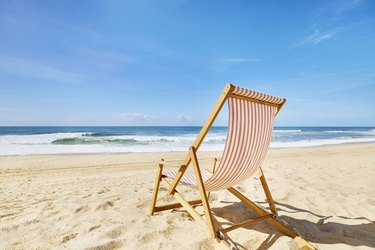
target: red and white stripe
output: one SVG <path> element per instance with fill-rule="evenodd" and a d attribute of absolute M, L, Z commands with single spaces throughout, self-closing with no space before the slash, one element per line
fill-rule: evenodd
<path fill-rule="evenodd" d="M 220 162 L 214 174 L 202 169 L 202 175 L 205 187 L 207 191 L 212 191 L 225 189 L 231 187 L 248 178 L 256 171 L 263 161 L 266 155 L 271 139 L 275 114 L 278 107 L 245 100 L 229 96 L 228 101 L 229 117 L 227 138 L 224 151 Z M 270 96 L 241 88 L 235 87 L 236 94 L 243 96 L 251 95 L 249 97 L 278 104 L 284 102 L 284 99 Z M 197 184 L 194 172 L 190 170 L 185 172 L 180 182 L 181 184 L 197 188 Z M 162 173 L 169 178 L 174 178 L 178 170 L 166 170 Z"/>
<path fill-rule="evenodd" d="M 194 171 L 190 170 L 185 171 L 185 172 L 180 180 L 180 184 L 187 186 L 189 186 L 196 187 L 197 183 Z M 178 171 L 178 169 L 164 169 L 162 173 L 169 178 L 172 179 L 175 177 Z M 211 178 L 213 174 L 212 173 L 205 169 L 201 169 L 201 173 L 203 181 L 204 182 Z"/>
<path fill-rule="evenodd" d="M 276 104 L 280 104 L 284 102 L 286 100 L 283 98 L 281 98 L 273 96 L 266 94 L 261 93 L 247 89 L 236 86 L 233 86 L 231 92 L 233 94 L 241 96 L 249 97 L 257 100 L 264 101 Z"/>

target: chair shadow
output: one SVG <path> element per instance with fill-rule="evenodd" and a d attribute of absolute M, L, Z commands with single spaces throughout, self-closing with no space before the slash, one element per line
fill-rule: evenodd
<path fill-rule="evenodd" d="M 352 246 L 365 246 L 375 248 L 375 222 L 364 217 L 348 218 L 350 217 L 331 215 L 319 215 L 308 210 L 299 208 L 280 202 L 275 202 L 279 212 L 283 212 L 283 215 L 277 217 L 281 220 L 286 222 L 290 228 L 306 240 L 312 243 L 325 244 L 336 244 L 340 243 Z M 227 227 L 233 224 L 236 224 L 249 219 L 258 217 L 260 216 L 247 206 L 241 202 L 228 202 L 222 201 L 222 203 L 229 204 L 219 208 L 212 208 L 214 215 L 218 218 L 222 218 L 229 222 L 222 222 L 217 224 L 219 228 Z M 250 230 L 254 230 L 268 234 L 267 239 L 262 242 L 258 249 L 269 249 L 278 239 L 284 235 L 275 228 L 264 221 L 262 221 L 243 228 Z M 306 219 L 297 219 L 292 216 L 297 213 L 307 213 L 317 217 L 317 222 L 310 221 Z M 327 222 L 331 218 L 337 218 L 351 220 L 351 224 L 347 224 L 329 221 Z M 246 249 L 242 245 L 232 240 L 226 233 L 225 236 L 234 244 L 237 249 Z M 254 202 L 259 205 L 269 205 L 266 202 Z M 353 220 L 361 220 L 358 224 L 353 225 Z"/>

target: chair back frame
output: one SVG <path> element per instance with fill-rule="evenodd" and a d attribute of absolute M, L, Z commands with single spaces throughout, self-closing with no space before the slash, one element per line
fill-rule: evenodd
<path fill-rule="evenodd" d="M 224 87 L 224 88 L 214 107 L 211 112 L 206 121 L 202 127 L 196 139 L 192 145 L 195 149 L 197 151 L 201 145 L 204 139 L 212 125 L 216 119 L 222 108 L 225 103 L 229 97 L 263 104 L 273 106 L 277 108 L 275 115 L 276 116 L 281 109 L 285 103 L 286 99 L 284 98 L 280 104 L 276 104 L 273 102 L 259 99 L 250 97 L 232 92 L 234 90 L 235 86 L 229 83 Z M 168 191 L 169 194 L 174 194 L 176 187 L 183 175 L 189 165 L 191 161 L 191 154 L 188 152 L 175 177 L 175 178 L 171 183 L 170 187 Z"/>

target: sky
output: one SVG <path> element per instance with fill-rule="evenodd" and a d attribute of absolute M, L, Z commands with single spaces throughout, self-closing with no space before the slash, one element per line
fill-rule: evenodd
<path fill-rule="evenodd" d="M 375 126 L 375 0 L 359 0 L 253 1 L 146 0 L 128 1 L 50 1 L 0 1 L 0 126 L 109 125 L 123 126 L 134 125 L 202 125 L 212 108 L 226 83 L 232 83 L 239 86 L 285 98 L 287 102 L 275 121 L 277 126 Z M 227 125 L 227 112 L 225 107 L 214 125 Z"/>

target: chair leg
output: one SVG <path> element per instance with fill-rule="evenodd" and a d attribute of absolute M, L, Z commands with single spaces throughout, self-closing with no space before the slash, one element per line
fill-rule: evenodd
<path fill-rule="evenodd" d="M 259 177 L 265 194 L 271 211 L 272 211 L 273 214 L 278 215 L 278 213 L 273 199 L 267 183 L 263 172 L 261 167 L 259 167 L 258 172 Z"/>
<path fill-rule="evenodd" d="M 217 158 L 213 158 L 213 164 L 212 171 L 210 172 L 215 173 L 216 168 Z M 207 192 L 207 198 L 209 201 L 210 195 L 211 192 Z"/>
<path fill-rule="evenodd" d="M 199 190 L 202 201 L 204 207 L 205 215 L 207 219 L 207 225 L 209 229 L 210 233 L 213 238 L 216 238 L 216 234 L 215 229 L 213 223 L 212 215 L 207 196 L 204 185 L 203 186 L 203 181 L 199 167 L 199 165 L 195 151 L 195 147 L 191 147 L 190 149 L 191 159 L 193 164 Z"/>
<path fill-rule="evenodd" d="M 154 192 L 151 206 L 150 213 L 152 215 L 154 214 L 155 210 L 155 209 L 157 198 L 158 193 L 161 180 L 162 176 L 163 164 L 158 164 L 159 168 L 157 174 L 156 180 L 154 188 Z"/>

